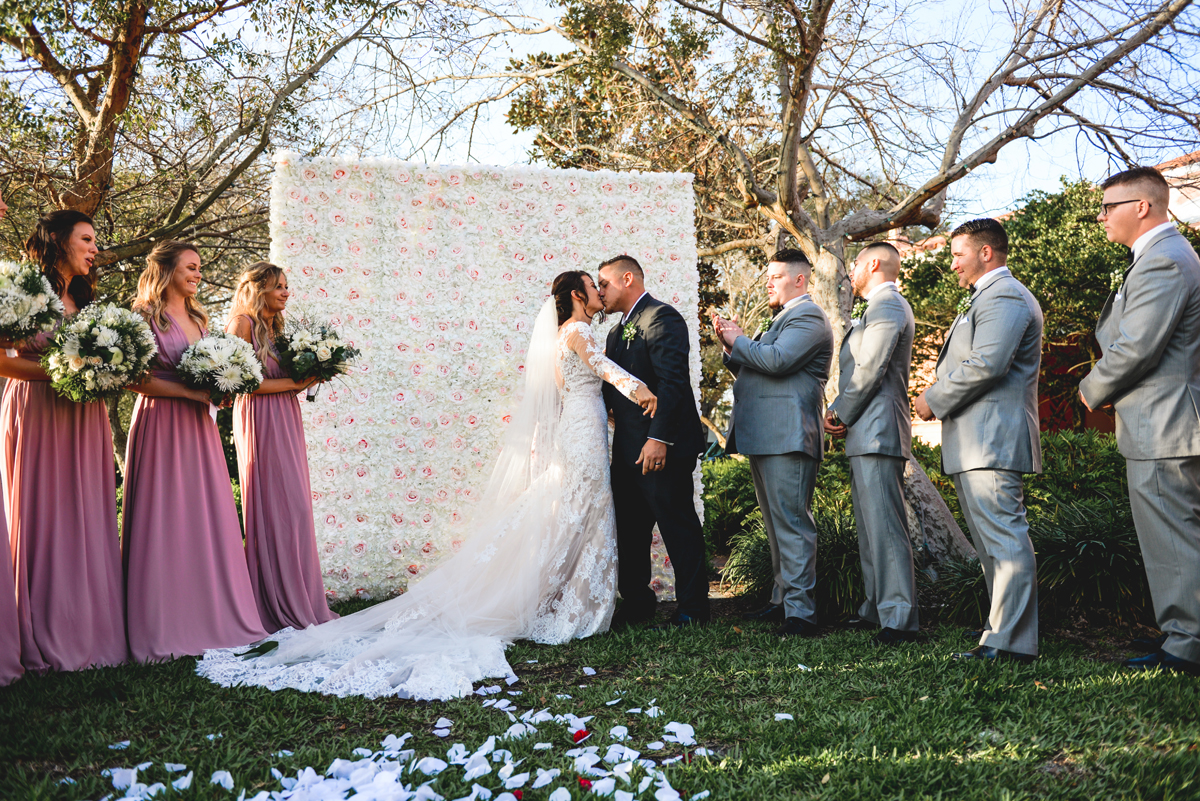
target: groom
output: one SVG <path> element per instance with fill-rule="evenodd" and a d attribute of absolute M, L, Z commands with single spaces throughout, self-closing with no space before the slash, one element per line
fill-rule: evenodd
<path fill-rule="evenodd" d="M 642 268 L 633 257 L 621 255 L 600 264 L 597 287 L 606 312 L 622 316 L 607 337 L 606 356 L 649 386 L 659 399 L 655 417 L 645 417 L 642 409 L 606 382 L 603 389 L 605 405 L 615 421 L 611 474 L 617 528 L 618 586 L 623 602 L 613 619 L 613 628 L 653 619 L 657 598 L 650 586 L 651 574 L 649 553 L 653 529 L 656 522 L 674 569 L 678 610 L 669 625 L 677 627 L 708 622 L 710 615 L 702 527 L 694 506 L 693 473 L 705 443 L 689 376 L 689 346 L 687 326 L 678 311 L 646 293 Z"/>

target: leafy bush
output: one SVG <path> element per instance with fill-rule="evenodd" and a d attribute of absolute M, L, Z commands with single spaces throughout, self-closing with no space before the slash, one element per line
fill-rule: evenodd
<path fill-rule="evenodd" d="M 749 461 L 725 457 L 704 461 L 702 467 L 704 514 L 704 537 L 709 557 L 715 553 L 728 554 L 732 538 L 744 530 L 747 515 L 757 509 L 757 501 L 754 489 Z"/>
<path fill-rule="evenodd" d="M 848 484 L 843 485 L 845 492 L 837 492 L 837 484 L 823 485 L 835 491 L 824 493 L 819 490 L 814 497 L 812 512 L 817 531 L 816 584 L 814 593 L 818 616 L 824 619 L 833 619 L 853 612 L 861 601 L 864 594 L 856 524 L 849 498 Z M 761 511 L 756 509 L 748 518 L 746 530 L 734 536 L 731 542 L 732 552 L 723 572 L 723 580 L 742 588 L 743 593 L 766 600 L 772 588 L 773 578 L 769 539 L 762 521 Z"/>

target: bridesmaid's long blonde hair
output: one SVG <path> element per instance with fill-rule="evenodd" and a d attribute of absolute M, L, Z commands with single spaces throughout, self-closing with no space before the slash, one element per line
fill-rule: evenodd
<path fill-rule="evenodd" d="M 195 244 L 175 240 L 167 240 L 157 244 L 147 256 L 145 269 L 139 278 L 137 292 L 132 308 L 154 323 L 164 332 L 170 328 L 170 319 L 165 312 L 166 299 L 165 295 L 181 256 L 188 251 L 200 254 Z M 203 307 L 192 295 L 184 299 L 189 316 L 201 330 L 207 329 L 209 318 Z"/>
<path fill-rule="evenodd" d="M 254 340 L 257 344 L 256 353 L 260 361 L 265 364 L 268 357 L 273 357 L 272 345 L 277 337 L 284 332 L 284 317 L 283 312 L 276 314 L 269 324 L 263 319 L 261 312 L 265 303 L 265 294 L 276 288 L 284 274 L 281 268 L 269 262 L 261 261 L 249 266 L 240 277 L 236 289 L 230 316 L 232 320 L 241 315 L 248 316 L 252 320 Z"/>

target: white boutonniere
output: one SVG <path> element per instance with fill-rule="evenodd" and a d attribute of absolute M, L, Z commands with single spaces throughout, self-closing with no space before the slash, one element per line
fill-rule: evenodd
<path fill-rule="evenodd" d="M 632 342 L 637 336 L 639 332 L 636 324 L 631 321 L 626 323 L 622 327 L 622 331 L 621 336 L 622 340 L 628 343 Z"/>
<path fill-rule="evenodd" d="M 766 333 L 770 328 L 773 322 L 773 317 L 766 317 L 761 320 L 758 329 L 758 333 L 760 336 Z"/>
<path fill-rule="evenodd" d="M 851 313 L 851 327 L 860 325 L 867 310 L 868 305 L 866 301 L 860 300 L 854 304 Z"/>
<path fill-rule="evenodd" d="M 1118 268 L 1113 270 L 1109 275 L 1110 291 L 1116 293 L 1119 298 L 1120 296 L 1119 290 L 1123 284 L 1126 273 L 1125 269 Z"/>
<path fill-rule="evenodd" d="M 965 293 L 959 300 L 956 306 L 956 313 L 961 316 L 967 314 L 972 304 L 972 293 Z"/>

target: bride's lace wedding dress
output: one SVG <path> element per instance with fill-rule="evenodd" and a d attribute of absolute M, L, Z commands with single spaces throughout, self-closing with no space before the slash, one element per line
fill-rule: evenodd
<path fill-rule="evenodd" d="M 571 322 L 559 329 L 551 301 L 539 316 L 527 356 L 526 387 L 462 550 L 403 595 L 348 616 L 303 631 L 285 630 L 272 637 L 280 646 L 266 655 L 245 659 L 235 649 L 209 650 L 198 664 L 198 673 L 223 686 L 245 684 L 368 697 L 391 695 L 429 700 L 469 695 L 474 681 L 513 674 L 503 654 L 507 645 L 520 638 L 553 645 L 608 629 L 615 604 L 616 564 L 615 518 L 609 476 L 607 417 L 601 394 L 601 381 L 608 381 L 632 398 L 639 381 L 605 357 L 587 322 Z"/>

